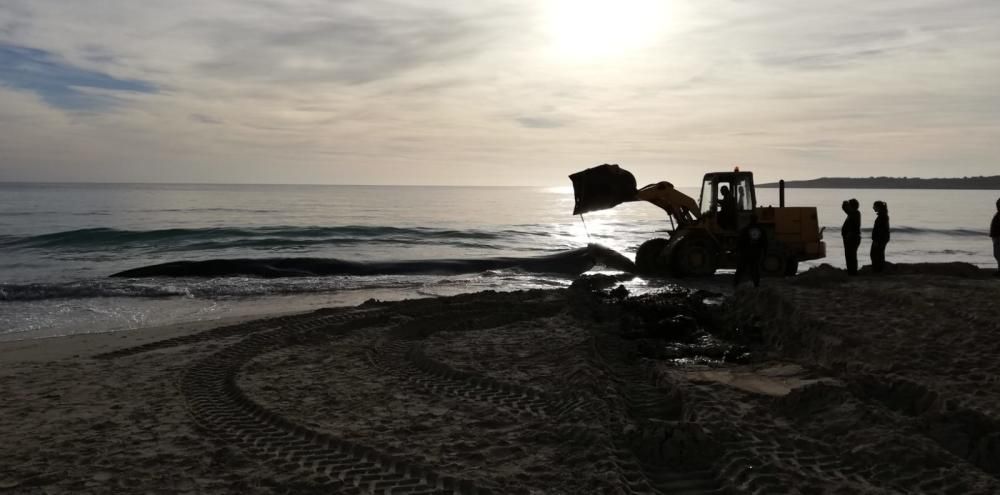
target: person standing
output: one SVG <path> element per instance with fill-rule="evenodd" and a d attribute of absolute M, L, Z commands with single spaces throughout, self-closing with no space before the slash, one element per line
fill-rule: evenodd
<path fill-rule="evenodd" d="M 890 238 L 890 225 L 887 204 L 882 201 L 876 201 L 873 205 L 873 210 L 877 213 L 872 232 L 872 244 L 870 254 L 873 272 L 880 273 L 884 270 L 885 264 L 885 250 Z"/>
<path fill-rule="evenodd" d="M 842 208 L 847 216 L 842 226 L 841 232 L 844 246 L 847 271 L 849 275 L 857 275 L 858 267 L 857 253 L 861 240 L 861 215 L 859 209 L 860 205 L 857 199 L 852 199 L 842 202 Z"/>
<path fill-rule="evenodd" d="M 767 238 L 763 228 L 759 225 L 756 214 L 751 214 L 748 224 L 738 234 L 738 252 L 736 272 L 734 278 L 734 288 L 738 286 L 743 277 L 748 272 L 755 288 L 760 286 L 760 265 L 766 252 Z"/>
<path fill-rule="evenodd" d="M 996 203 L 997 212 L 993 217 L 990 228 L 990 235 L 992 239 L 993 247 L 993 254 L 997 262 L 998 266 L 997 272 L 993 275 L 1000 277 L 1000 199 L 998 199 Z"/>
<path fill-rule="evenodd" d="M 736 205 L 735 199 L 729 187 L 723 184 L 720 189 L 720 198 L 718 223 L 720 227 L 727 229 L 736 229 L 737 226 Z"/>

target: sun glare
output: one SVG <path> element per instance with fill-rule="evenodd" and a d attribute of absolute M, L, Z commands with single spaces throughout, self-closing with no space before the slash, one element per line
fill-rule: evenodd
<path fill-rule="evenodd" d="M 667 1 L 662 0 L 552 0 L 548 6 L 547 21 L 555 51 L 559 56 L 573 58 L 594 58 L 618 55 L 647 46 L 666 28 L 668 17 Z"/>

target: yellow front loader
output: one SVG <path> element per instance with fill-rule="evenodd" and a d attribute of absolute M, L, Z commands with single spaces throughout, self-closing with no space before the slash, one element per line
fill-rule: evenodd
<path fill-rule="evenodd" d="M 778 207 L 758 207 L 752 172 L 731 171 L 705 174 L 698 202 L 676 189 L 671 183 L 663 181 L 637 189 L 634 175 L 616 165 L 605 164 L 570 175 L 574 188 L 575 200 L 574 215 L 611 208 L 624 202 L 646 201 L 664 209 L 672 225 L 669 237 L 648 240 L 638 248 L 635 262 L 639 273 L 654 275 L 701 276 L 712 275 L 719 268 L 735 268 L 738 257 L 738 234 L 754 214 L 769 236 L 768 249 L 761 263 L 761 274 L 768 276 L 795 275 L 800 261 L 825 258 L 825 249 L 815 207 L 785 207 L 783 185 Z"/>

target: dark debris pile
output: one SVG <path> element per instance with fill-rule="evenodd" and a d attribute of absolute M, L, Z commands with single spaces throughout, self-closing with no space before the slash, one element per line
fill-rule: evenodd
<path fill-rule="evenodd" d="M 678 364 L 699 364 L 748 363 L 753 361 L 756 349 L 760 347 L 759 333 L 750 328 L 730 328 L 721 294 L 700 290 L 694 291 L 683 288 L 633 296 L 618 281 L 606 276 L 588 276 L 575 281 L 571 289 L 580 294 L 588 294 L 593 300 L 589 308 L 595 318 L 607 322 L 618 321 L 618 331 L 622 339 L 633 342 L 638 353 L 643 357 L 674 362 Z M 593 304 L 600 305 L 603 311 L 594 309 Z"/>

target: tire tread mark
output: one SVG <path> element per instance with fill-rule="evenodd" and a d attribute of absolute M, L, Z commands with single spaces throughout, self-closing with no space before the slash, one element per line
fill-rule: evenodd
<path fill-rule="evenodd" d="M 551 396 L 533 388 L 500 382 L 494 379 L 456 370 L 445 364 L 427 357 L 421 345 L 411 340 L 388 339 L 369 351 L 369 360 L 376 367 L 414 385 L 433 393 L 478 402 L 491 404 L 517 413 L 541 417 L 554 416 L 572 411 L 582 403 L 578 400 Z"/>
<path fill-rule="evenodd" d="M 560 429 L 569 443 L 580 445 L 597 445 L 610 455 L 602 467 L 614 472 L 625 494 L 652 494 L 665 493 L 654 488 L 635 456 L 617 447 L 609 431 L 597 432 L 558 420 L 574 416 L 592 419 L 601 415 L 598 411 L 607 411 L 607 405 L 600 401 L 572 395 L 550 395 L 529 387 L 500 382 L 491 378 L 460 371 L 428 357 L 419 341 L 434 332 L 391 332 L 388 337 L 369 350 L 369 361 L 373 366 L 432 393 L 499 406 L 519 413 L 556 420 L 556 428 Z M 481 318 L 474 312 L 462 312 L 458 314 L 436 316 L 435 321 L 450 319 L 450 326 L 438 326 L 438 331 L 446 329 L 484 329 L 511 323 L 525 318 L 514 318 L 498 323 L 495 319 Z M 412 321 L 409 327 L 418 329 L 424 326 Z M 681 494 L 713 493 L 680 491 Z"/>
<path fill-rule="evenodd" d="M 648 420 L 661 421 L 676 414 L 680 410 L 675 398 L 665 397 L 664 392 L 652 383 L 645 369 L 640 365 L 623 366 L 612 364 L 621 362 L 622 342 L 598 330 L 594 329 L 590 352 L 593 364 L 604 371 L 614 382 L 620 410 L 641 426 L 648 424 Z M 640 446 L 615 439 L 614 443 L 621 461 L 629 465 L 630 469 L 638 469 L 649 484 L 652 491 L 657 494 L 710 495 L 729 493 L 714 466 L 708 466 L 704 469 L 679 469 L 666 465 L 659 459 L 651 459 L 641 453 Z"/>
<path fill-rule="evenodd" d="M 420 492 L 472 495 L 489 494 L 489 490 L 479 488 L 467 481 L 439 475 L 426 468 L 387 456 L 372 448 L 325 433 L 311 430 L 271 411 L 249 398 L 237 385 L 236 377 L 240 369 L 254 357 L 311 339 L 326 338 L 368 325 L 387 323 L 387 315 L 371 313 L 349 318 L 316 318 L 298 322 L 291 330 L 282 328 L 267 332 L 255 332 L 241 341 L 197 362 L 180 377 L 179 386 L 193 420 L 203 430 L 286 472 L 288 483 L 322 487 L 344 493 L 397 493 Z"/>

